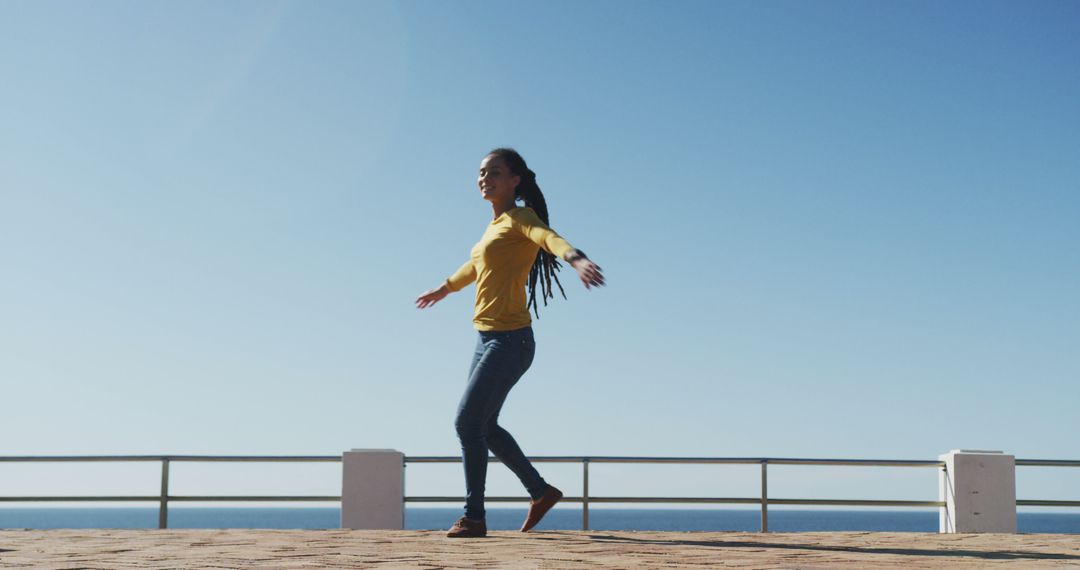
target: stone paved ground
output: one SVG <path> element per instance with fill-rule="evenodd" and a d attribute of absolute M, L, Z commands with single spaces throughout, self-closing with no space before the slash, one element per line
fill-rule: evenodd
<path fill-rule="evenodd" d="M 150 568 L 469 568 L 696 568 L 733 566 L 747 568 L 891 568 L 902 565 L 908 568 L 979 568 L 1010 564 L 1027 568 L 1080 566 L 1080 535 L 1036 534 L 958 534 L 851 532 L 773 533 L 713 532 L 544 531 L 528 533 L 498 530 L 485 539 L 451 539 L 436 531 L 402 531 L 209 529 L 143 530 L 69 529 L 61 530 L 0 530 L 0 568 L 87 569 Z"/>

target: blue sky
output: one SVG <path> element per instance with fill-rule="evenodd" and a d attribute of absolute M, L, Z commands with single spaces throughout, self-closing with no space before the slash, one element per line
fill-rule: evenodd
<path fill-rule="evenodd" d="M 0 253 L 0 375 L 6 388 L 4 454 L 335 454 L 353 447 L 397 448 L 411 455 L 455 455 L 459 449 L 452 423 L 473 348 L 471 288 L 421 312 L 411 301 L 453 272 L 492 216 L 475 187 L 475 172 L 489 148 L 514 145 L 537 171 L 555 229 L 603 266 L 610 285 L 590 292 L 564 272 L 567 294 L 540 312 L 537 361 L 512 393 L 500 418 L 530 455 L 748 456 L 931 459 L 954 448 L 1000 449 L 1024 458 L 1079 458 L 1080 344 L 1080 45 L 1076 2 L 318 2 L 102 2 L 0 3 Z M 776 496 L 936 499 L 933 472 L 776 468 L 769 481 Z M 174 493 L 333 494 L 340 489 L 333 468 L 174 467 Z M 592 493 L 751 496 L 757 491 L 753 468 L 633 468 L 593 476 Z M 77 468 L 4 465 L 5 494 L 154 493 L 157 471 L 129 466 Z M 1025 469 L 1018 474 L 1019 497 L 1078 499 L 1079 473 Z M 462 494 L 460 466 L 409 468 L 409 494 Z M 489 493 L 518 494 L 521 488 L 504 469 L 492 469 Z M 549 480 L 579 490 L 579 468 L 546 467 Z"/>

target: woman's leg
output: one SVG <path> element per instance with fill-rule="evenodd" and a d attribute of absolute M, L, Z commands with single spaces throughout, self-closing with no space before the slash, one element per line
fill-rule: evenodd
<path fill-rule="evenodd" d="M 542 496 L 548 485 L 529 460 L 510 433 L 497 424 L 499 412 L 506 397 L 511 389 L 531 365 L 535 352 L 535 344 L 532 334 L 527 334 L 523 332 L 520 338 L 513 341 L 521 344 L 522 351 L 522 368 L 520 374 L 506 385 L 495 414 L 491 417 L 486 427 L 486 437 L 488 447 L 499 460 L 516 475 L 525 487 L 531 498 L 535 499 Z"/>
<path fill-rule="evenodd" d="M 496 457 L 516 475 L 525 487 L 531 498 L 536 499 L 542 496 L 548 485 L 524 454 L 510 433 L 493 422 L 489 429 L 487 438 L 489 447 Z"/>
<path fill-rule="evenodd" d="M 481 332 L 473 362 L 468 385 L 460 403 L 455 425 L 461 442 L 466 484 L 466 496 L 465 515 L 473 520 L 485 518 L 484 496 L 488 459 L 489 437 L 494 432 L 496 443 L 496 454 L 505 453 L 511 470 L 529 479 L 530 495 L 536 487 L 547 487 L 542 481 L 538 484 L 528 470 L 533 468 L 511 437 L 503 437 L 505 431 L 500 428 L 491 431 L 500 410 L 509 391 L 531 363 L 534 350 L 530 328 L 528 337 L 519 331 L 491 333 Z M 508 447 L 507 438 L 512 445 Z"/>
<path fill-rule="evenodd" d="M 477 377 L 477 369 L 487 350 L 484 336 L 479 335 L 469 373 L 469 381 L 459 404 L 455 425 L 461 445 L 466 488 L 465 516 L 476 520 L 485 519 L 483 497 L 488 463 L 486 443 L 481 432 L 475 428 L 473 417 L 480 414 L 485 396 L 484 389 L 488 383 Z"/>

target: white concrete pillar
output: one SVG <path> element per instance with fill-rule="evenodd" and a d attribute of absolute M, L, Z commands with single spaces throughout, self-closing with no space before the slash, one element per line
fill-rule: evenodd
<path fill-rule="evenodd" d="M 976 533 L 985 532 L 1016 533 L 1015 457 L 998 451 L 970 450 L 953 450 L 938 457 L 947 464 L 939 476 L 939 499 L 947 504 L 940 509 L 940 533 Z"/>
<path fill-rule="evenodd" d="M 404 528 L 404 453 L 391 449 L 354 449 L 343 453 L 343 468 L 341 502 L 341 527 L 348 529 L 373 529 L 400 530 Z"/>

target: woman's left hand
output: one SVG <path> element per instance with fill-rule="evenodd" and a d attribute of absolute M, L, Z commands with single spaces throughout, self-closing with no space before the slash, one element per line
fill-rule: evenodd
<path fill-rule="evenodd" d="M 601 272 L 601 268 L 587 258 L 582 257 L 571 262 L 572 267 L 577 271 L 582 281 L 586 288 L 602 286 L 605 284 L 603 276 Z"/>

